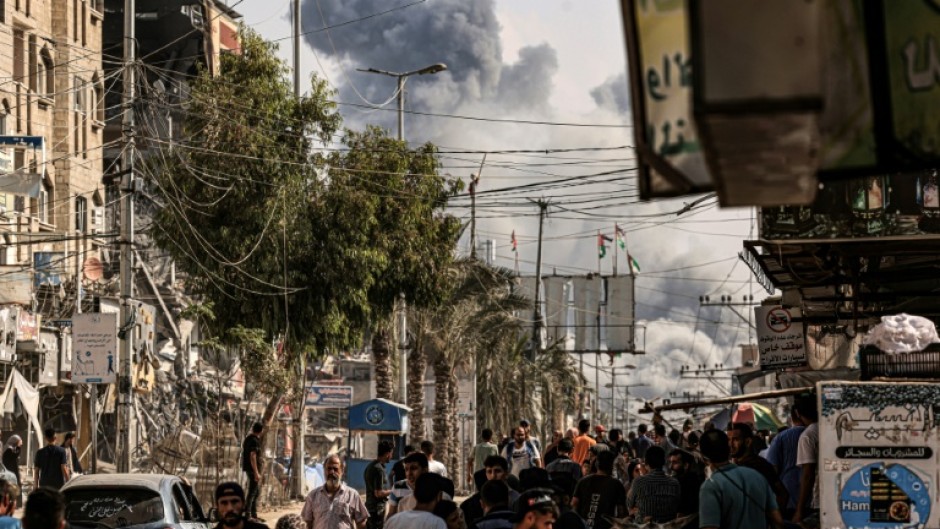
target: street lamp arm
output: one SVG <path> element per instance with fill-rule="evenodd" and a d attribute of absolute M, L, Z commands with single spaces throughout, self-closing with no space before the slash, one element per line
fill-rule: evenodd
<path fill-rule="evenodd" d="M 403 78 L 415 75 L 422 75 L 439 73 L 448 69 L 445 63 L 437 63 L 422 68 L 407 72 L 394 72 L 376 69 L 377 68 L 357 68 L 357 71 L 384 75 L 392 77 Z"/>

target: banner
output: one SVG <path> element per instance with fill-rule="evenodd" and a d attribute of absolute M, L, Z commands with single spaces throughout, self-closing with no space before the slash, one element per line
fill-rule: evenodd
<path fill-rule="evenodd" d="M 575 350 L 583 352 L 593 352 L 599 350 L 599 328 L 600 306 L 603 284 L 603 278 L 573 278 L 571 283 L 573 291 L 575 312 Z"/>
<path fill-rule="evenodd" d="M 606 336 L 607 350 L 617 352 L 631 352 L 635 350 L 635 326 L 633 276 L 607 277 L 607 307 Z"/>
<path fill-rule="evenodd" d="M 353 393 L 353 388 L 349 386 L 319 385 L 313 385 L 308 388 L 306 402 L 307 408 L 347 408 L 352 405 Z"/>
<path fill-rule="evenodd" d="M 547 339 L 549 343 L 560 343 L 563 348 L 568 332 L 568 314 L 569 308 L 567 287 L 569 278 L 549 276 L 542 280 L 545 299 L 545 309 L 544 314 L 546 322 Z"/>

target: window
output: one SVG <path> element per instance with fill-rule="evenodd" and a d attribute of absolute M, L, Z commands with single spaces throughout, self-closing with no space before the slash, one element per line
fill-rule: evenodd
<path fill-rule="evenodd" d="M 79 39 L 79 4 L 81 0 L 72 0 L 73 12 L 72 16 L 73 20 L 73 39 L 76 43 Z"/>
<path fill-rule="evenodd" d="M 80 77 L 76 76 L 73 83 L 73 113 L 75 117 L 75 122 L 73 130 L 74 140 L 74 151 L 77 156 L 83 150 L 85 127 L 87 118 L 86 113 L 86 89 L 85 82 Z"/>
<path fill-rule="evenodd" d="M 28 47 L 28 76 L 27 85 L 29 89 L 35 92 L 37 91 L 37 75 L 38 65 L 37 40 L 35 35 L 28 35 L 27 39 Z"/>
<path fill-rule="evenodd" d="M 10 104 L 7 99 L 3 99 L 0 103 L 0 135 L 6 135 L 8 131 L 8 121 L 10 114 Z"/>
<path fill-rule="evenodd" d="M 93 90 L 92 107 L 92 115 L 95 121 L 102 124 L 105 120 L 105 113 L 104 109 L 105 105 L 104 94 L 104 83 L 96 72 L 93 78 L 92 83 Z"/>
<path fill-rule="evenodd" d="M 54 65 L 51 54 L 46 47 L 40 53 L 39 61 L 37 62 L 36 83 L 36 92 L 40 95 L 45 97 L 52 98 L 55 91 L 55 78 Z"/>
<path fill-rule="evenodd" d="M 88 207 L 88 203 L 86 197 L 76 197 L 75 202 L 75 230 L 83 233 L 87 231 Z"/>

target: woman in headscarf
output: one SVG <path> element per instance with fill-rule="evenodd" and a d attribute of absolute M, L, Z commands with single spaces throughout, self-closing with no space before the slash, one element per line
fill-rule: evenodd
<path fill-rule="evenodd" d="M 19 455 L 23 443 L 21 437 L 17 435 L 11 435 L 3 446 L 2 459 L 2 465 L 16 476 L 16 484 L 22 490 L 19 462 Z"/>

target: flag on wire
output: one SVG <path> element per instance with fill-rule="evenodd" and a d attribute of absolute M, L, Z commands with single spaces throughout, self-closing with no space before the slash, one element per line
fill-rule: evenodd
<path fill-rule="evenodd" d="M 512 247 L 511 250 L 513 252 L 517 252 L 517 240 L 516 235 L 514 230 L 512 231 L 511 240 Z"/>
<path fill-rule="evenodd" d="M 621 249 L 626 249 L 626 242 L 625 244 L 626 235 L 625 231 L 621 228 L 615 222 L 615 236 L 618 244 Z"/>
<path fill-rule="evenodd" d="M 599 233 L 598 238 L 598 253 L 601 258 L 605 257 L 607 249 L 606 242 L 613 242 L 613 239 L 610 237 Z"/>

